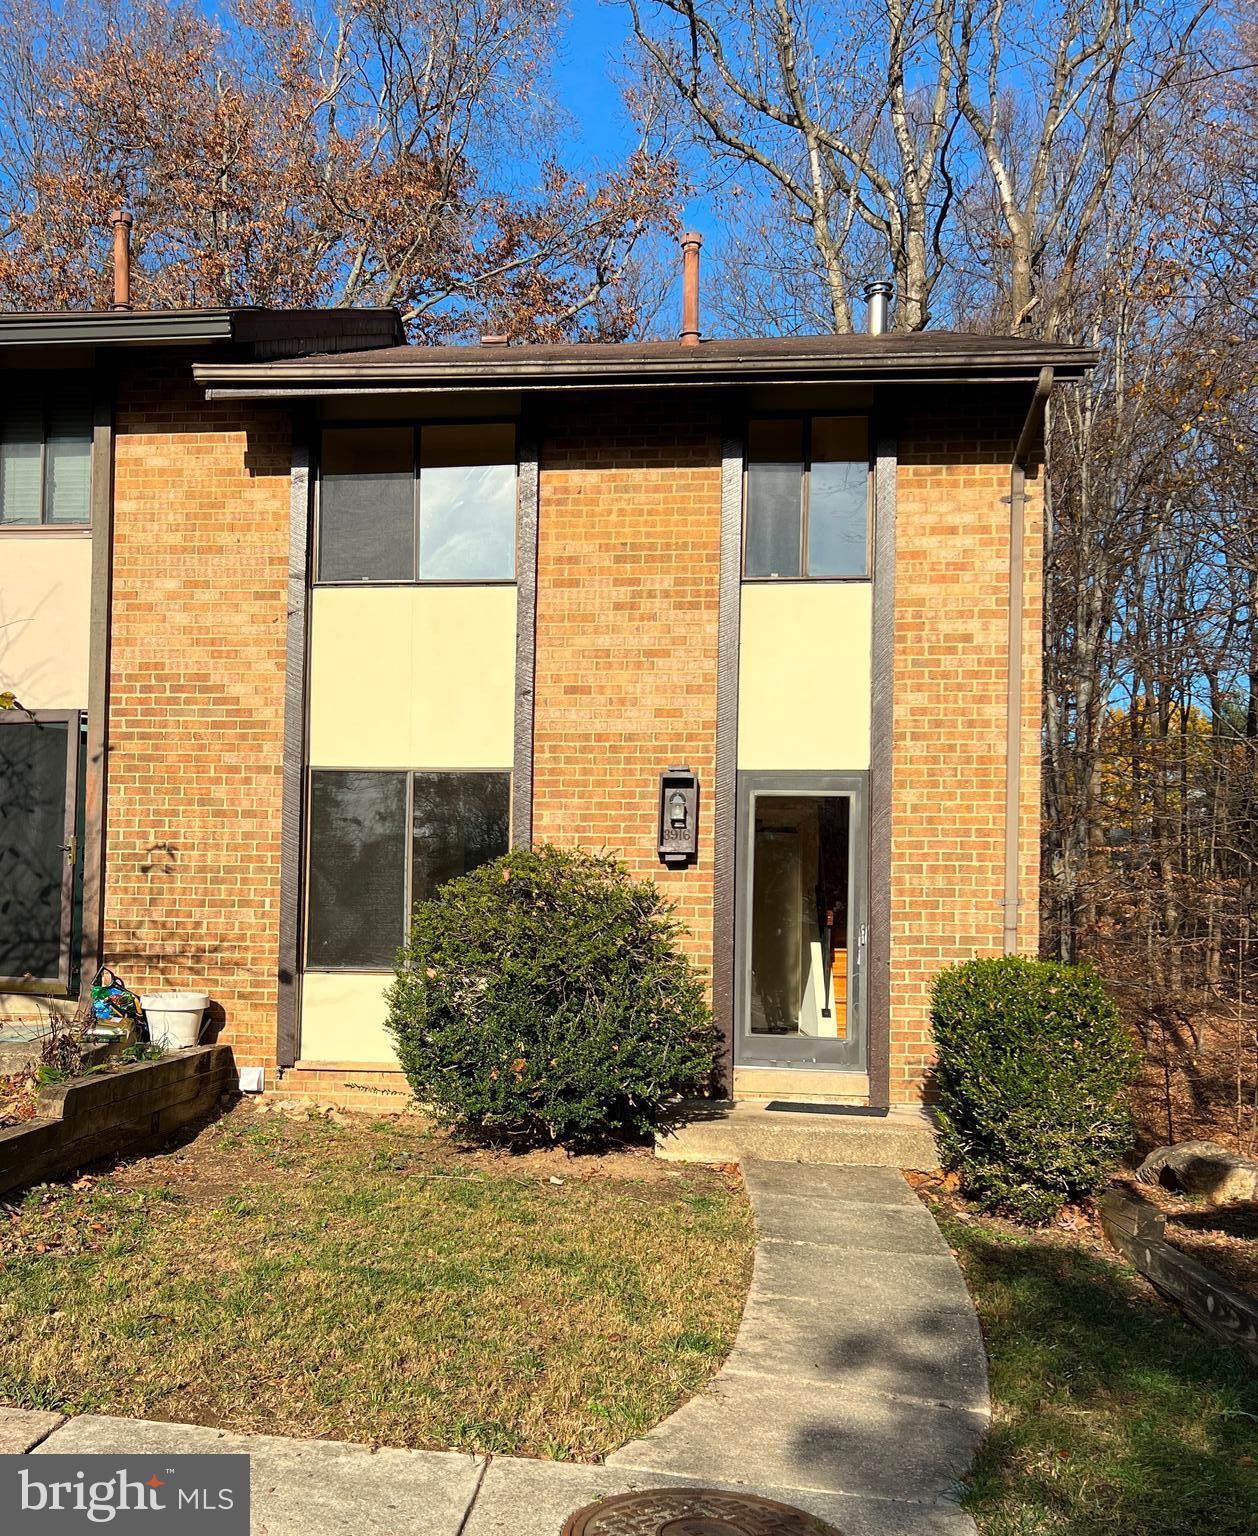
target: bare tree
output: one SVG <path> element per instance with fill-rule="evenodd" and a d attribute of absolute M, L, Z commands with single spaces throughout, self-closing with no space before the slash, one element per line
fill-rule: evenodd
<path fill-rule="evenodd" d="M 947 308 L 970 324 L 1057 334 L 1075 273 L 1084 259 L 1128 147 L 1153 112 L 1174 94 L 1196 65 L 1196 37 L 1210 4 L 1189 11 L 1169 0 L 866 0 L 851 11 L 779 0 L 628 0 L 636 38 L 657 76 L 689 110 L 697 147 L 725 177 L 751 177 L 763 197 L 751 199 L 750 229 L 733 235 L 743 269 L 763 268 L 790 307 L 818 310 L 799 299 L 812 279 L 826 296 L 828 328 L 844 333 L 852 328 L 852 295 L 859 277 L 895 275 L 900 329 L 920 329 Z M 982 273 L 981 291 L 958 303 L 974 273 Z"/>
<path fill-rule="evenodd" d="M 610 298 L 642 234 L 671 226 L 676 167 L 641 146 L 601 176 L 564 162 L 559 123 L 548 96 L 551 35 L 559 20 L 558 0 L 378 0 L 246 0 L 229 29 L 191 5 L 154 1 L 40 7 L 34 0 L 8 0 L 0 76 L 0 301 L 21 308 L 100 302 L 108 288 L 99 227 L 120 196 L 131 202 L 136 217 L 136 288 L 140 303 L 396 304 L 418 337 L 455 337 L 486 325 L 520 336 L 557 337 L 582 327 L 623 335 L 636 319 Z"/>
<path fill-rule="evenodd" d="M 697 143 L 727 172 L 753 171 L 785 222 L 807 238 L 814 274 L 824 293 L 830 329 L 851 332 L 853 288 L 858 276 L 884 276 L 888 259 L 900 294 L 896 324 L 908 331 L 923 328 L 930 319 L 933 290 L 944 266 L 940 241 L 951 197 L 947 158 L 956 123 L 951 40 L 955 0 L 875 0 L 847 9 L 800 6 L 785 0 L 657 0 L 628 0 L 636 38 L 656 71 L 688 107 Z M 865 233 L 875 236 L 878 266 L 861 274 L 851 259 Z"/>
<path fill-rule="evenodd" d="M 1076 272 L 1089 246 L 1095 221 L 1102 216 L 1126 149 L 1156 107 L 1180 81 L 1191 58 L 1194 39 L 1209 4 L 1187 14 L 1169 0 L 1052 0 L 1051 4 L 966 0 L 959 11 L 953 60 L 957 100 L 990 176 L 991 199 L 1003 225 L 1003 239 L 992 242 L 998 302 L 995 320 L 1003 327 L 1017 332 L 1034 316 L 1036 330 L 1057 333 Z M 1023 82 L 1016 95 L 1007 85 L 1010 78 Z"/>

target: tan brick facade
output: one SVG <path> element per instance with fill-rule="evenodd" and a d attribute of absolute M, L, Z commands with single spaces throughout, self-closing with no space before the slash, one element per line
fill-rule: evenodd
<path fill-rule="evenodd" d="M 721 489 L 721 452 L 717 423 L 705 403 L 669 396 L 595 398 L 554 416 L 543 437 L 540 466 L 534 775 L 534 839 L 620 853 L 634 874 L 658 879 L 691 932 L 690 952 L 706 970 L 712 960 L 713 834 Z M 677 763 L 688 763 L 702 784 L 698 860 L 686 869 L 668 870 L 656 859 L 658 773 Z"/>
<path fill-rule="evenodd" d="M 891 902 L 891 1102 L 920 1102 L 933 1056 L 929 1024 L 929 993 L 934 976 L 945 964 L 1002 951 L 1007 697 L 1010 467 L 1017 429 L 976 442 L 972 419 L 908 423 L 900 434 L 897 494 Z M 1024 579 L 1020 948 L 1036 952 L 1039 818 L 1042 500 L 1039 479 L 1028 481 L 1024 523 L 1026 566 Z"/>
<path fill-rule="evenodd" d="M 128 367 L 119 377 L 115 415 L 114 546 L 104 944 L 105 959 L 138 988 L 176 987 L 208 990 L 226 1015 L 223 1039 L 234 1046 L 238 1063 L 274 1065 L 276 1046 L 280 831 L 290 458 L 289 423 L 280 411 L 208 403 L 183 364 Z"/>
<path fill-rule="evenodd" d="M 204 987 L 222 1007 L 239 1063 L 275 1066 L 290 439 L 284 410 L 205 402 L 184 364 L 127 367 L 118 387 L 104 954 L 137 987 Z M 657 878 L 690 931 L 690 952 L 705 970 L 712 960 L 721 452 L 718 418 L 709 398 L 662 392 L 567 399 L 548 411 L 541 440 L 534 735 L 534 839 L 621 853 L 635 875 Z M 927 1001 L 933 975 L 947 962 L 1000 951 L 1002 936 L 1010 459 L 1017 427 L 975 442 L 973 418 L 899 426 L 891 913 L 891 1101 L 918 1101 L 932 1056 Z M 1035 951 L 1038 865 L 1042 497 L 1034 479 L 1026 503 L 1020 946 Z M 668 870 L 655 857 L 658 773 L 685 761 L 702 782 L 699 859 L 691 868 Z M 339 1101 L 393 1092 L 393 1073 L 298 1072 L 287 1086 Z"/>

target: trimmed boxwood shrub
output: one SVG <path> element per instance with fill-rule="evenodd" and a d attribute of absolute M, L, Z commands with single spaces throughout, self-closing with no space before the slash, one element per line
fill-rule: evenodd
<path fill-rule="evenodd" d="M 580 1146 L 652 1131 L 670 1099 L 697 1089 L 713 1066 L 715 1036 L 702 977 L 679 947 L 681 927 L 654 881 L 634 881 L 621 863 L 607 856 L 542 847 L 515 851 L 447 883 L 415 910 L 408 943 L 401 952 L 389 996 L 388 1027 L 412 1090 L 443 1122 L 485 1134 Z"/>
<path fill-rule="evenodd" d="M 932 1016 L 938 1055 L 936 1070 L 941 1147 L 946 1166 L 959 1172 L 963 1192 L 982 1207 L 1033 1223 L 1050 1221 L 1066 1203 L 1095 1192 L 1131 1144 L 1133 1128 L 1127 1093 L 1139 1066 L 1139 1053 L 1098 975 L 1090 968 L 1012 957 L 973 960 L 943 970 L 934 983 Z"/>

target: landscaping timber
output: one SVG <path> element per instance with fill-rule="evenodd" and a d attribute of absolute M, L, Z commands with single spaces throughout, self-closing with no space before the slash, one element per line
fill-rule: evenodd
<path fill-rule="evenodd" d="M 60 1176 L 99 1158 L 156 1149 L 185 1125 L 209 1112 L 223 1093 L 234 1090 L 238 1079 L 230 1046 L 214 1045 L 181 1050 L 151 1062 L 140 1062 L 103 1073 L 86 1075 L 48 1086 L 40 1092 L 34 1119 L 0 1132 L 0 1193 Z"/>
<path fill-rule="evenodd" d="M 1239 1347 L 1258 1363 L 1258 1301 L 1231 1287 L 1223 1278 L 1164 1241 L 1165 1218 L 1150 1202 L 1111 1188 L 1099 1200 L 1099 1212 L 1104 1231 L 1111 1244 L 1163 1294 L 1177 1303 L 1198 1326 Z"/>

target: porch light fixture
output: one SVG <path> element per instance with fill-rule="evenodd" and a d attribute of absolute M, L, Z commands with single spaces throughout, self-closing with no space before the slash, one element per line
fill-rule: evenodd
<path fill-rule="evenodd" d="M 657 851 L 661 861 L 670 866 L 680 866 L 691 862 L 697 854 L 698 801 L 699 789 L 698 777 L 683 764 L 670 766 L 659 778 L 658 817 L 658 840 Z"/>

